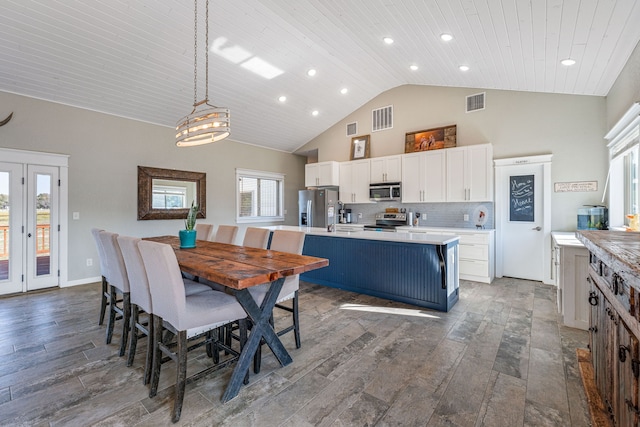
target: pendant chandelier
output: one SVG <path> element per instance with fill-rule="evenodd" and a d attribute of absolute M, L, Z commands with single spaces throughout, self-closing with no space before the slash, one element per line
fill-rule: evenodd
<path fill-rule="evenodd" d="M 206 26 L 205 35 L 205 43 L 206 47 L 205 60 L 205 96 L 203 100 L 198 101 L 197 94 L 197 29 L 198 13 L 197 0 L 194 0 L 195 7 L 194 16 L 194 100 L 193 109 L 190 114 L 179 120 L 176 126 L 176 146 L 181 147 L 192 146 L 205 144 L 222 140 L 230 135 L 230 109 L 223 107 L 217 107 L 210 104 L 208 88 L 209 74 L 208 60 L 209 54 L 209 0 L 206 1 L 206 13 L 205 22 Z"/>

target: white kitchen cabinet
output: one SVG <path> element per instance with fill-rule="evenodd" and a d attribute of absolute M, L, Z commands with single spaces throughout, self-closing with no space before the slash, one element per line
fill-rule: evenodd
<path fill-rule="evenodd" d="M 410 233 L 426 233 L 453 236 L 459 236 L 459 275 L 460 279 L 482 282 L 487 283 L 491 283 L 495 277 L 494 262 L 494 240 L 495 242 L 494 230 L 485 230 L 437 228 L 403 226 L 396 228 L 397 232 Z"/>
<path fill-rule="evenodd" d="M 446 149 L 446 170 L 446 201 L 451 202 L 476 201 L 493 201 L 493 185 L 492 148 L 491 144 L 476 145 Z"/>
<path fill-rule="evenodd" d="M 366 159 L 339 163 L 339 170 L 340 179 L 339 183 L 340 187 L 339 194 L 340 200 L 344 203 L 371 203 L 369 197 L 370 169 L 370 160 Z"/>
<path fill-rule="evenodd" d="M 401 155 L 396 155 L 392 156 L 380 157 L 370 159 L 370 182 L 374 183 L 385 182 L 397 182 L 401 181 L 402 157 Z"/>
<path fill-rule="evenodd" d="M 554 271 L 557 289 L 558 312 L 562 314 L 564 325 L 588 331 L 590 307 L 588 302 L 589 296 L 589 284 L 587 280 L 589 264 L 589 252 L 575 236 L 575 232 L 551 232 L 554 257 Z"/>
<path fill-rule="evenodd" d="M 439 202 L 446 202 L 445 164 L 445 150 L 430 151 L 407 154 L 402 156 L 402 203 Z"/>
<path fill-rule="evenodd" d="M 339 186 L 339 162 L 333 161 L 326 161 L 328 162 L 309 163 L 305 165 L 305 186 L 308 187 L 331 186 Z"/>

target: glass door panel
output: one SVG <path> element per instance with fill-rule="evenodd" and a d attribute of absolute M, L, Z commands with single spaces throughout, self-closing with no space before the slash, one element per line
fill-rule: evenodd
<path fill-rule="evenodd" d="M 57 263 L 57 219 L 58 169 L 54 167 L 28 165 L 28 201 L 27 250 L 29 261 L 27 267 L 27 290 L 39 289 L 58 285 Z"/>
<path fill-rule="evenodd" d="M 22 278 L 24 249 L 22 236 L 23 210 L 22 165 L 13 163 L 0 163 L 0 294 L 9 294 L 23 291 L 23 282 Z"/>

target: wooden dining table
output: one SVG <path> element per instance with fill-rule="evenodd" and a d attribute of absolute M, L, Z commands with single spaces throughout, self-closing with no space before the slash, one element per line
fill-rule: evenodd
<path fill-rule="evenodd" d="M 195 248 L 182 249 L 177 236 L 161 236 L 144 239 L 171 245 L 175 252 L 180 268 L 184 272 L 225 286 L 225 292 L 234 295 L 247 314 L 252 324 L 251 332 L 245 345 L 241 352 L 229 382 L 222 397 L 223 403 L 237 396 L 247 373 L 254 355 L 262 339 L 269 347 L 281 365 L 286 366 L 292 362 L 292 358 L 280 340 L 269 321 L 275 304 L 286 277 L 299 274 L 327 266 L 329 263 L 327 259 L 276 251 L 198 240 Z M 269 288 L 260 307 L 254 300 L 248 288 L 270 282 Z"/>

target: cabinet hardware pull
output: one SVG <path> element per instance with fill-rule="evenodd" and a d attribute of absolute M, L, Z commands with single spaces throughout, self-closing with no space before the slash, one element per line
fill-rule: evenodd
<path fill-rule="evenodd" d="M 598 305 L 598 297 L 594 291 L 591 291 L 589 295 L 589 299 L 588 300 L 591 306 L 596 306 Z"/>
<path fill-rule="evenodd" d="M 626 346 L 622 345 L 619 345 L 618 357 L 620 362 L 623 363 L 626 361 L 626 352 L 629 351 L 630 353 L 630 349 Z"/>
<path fill-rule="evenodd" d="M 625 402 L 629 408 L 629 410 L 633 411 L 637 414 L 640 415 L 640 409 L 636 406 L 627 398 L 626 400 L 625 398 Z"/>
<path fill-rule="evenodd" d="M 597 333 L 598 329 L 597 326 L 592 326 L 594 327 L 590 327 L 588 330 L 592 332 Z"/>

